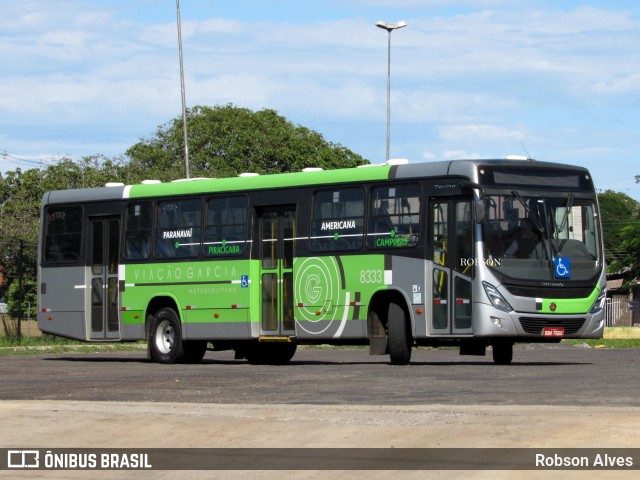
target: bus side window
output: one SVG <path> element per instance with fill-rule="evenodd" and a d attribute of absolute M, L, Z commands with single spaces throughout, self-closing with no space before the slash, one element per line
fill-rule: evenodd
<path fill-rule="evenodd" d="M 314 196 L 314 204 L 310 238 L 310 250 L 315 251 L 321 251 L 360 250 L 363 244 L 364 227 L 365 191 L 359 187 L 320 191 L 316 192 Z"/>
<path fill-rule="evenodd" d="M 240 255 L 244 254 L 246 243 L 248 201 L 246 197 L 239 196 L 237 197 L 215 198 L 208 201 L 207 213 L 204 237 L 204 256 L 219 256 Z"/>
<path fill-rule="evenodd" d="M 147 259 L 150 253 L 152 214 L 152 203 L 148 201 L 144 202 L 128 204 L 126 221 L 124 257 L 130 260 L 138 260 Z"/>
<path fill-rule="evenodd" d="M 82 235 L 82 208 L 79 206 L 68 206 L 66 207 L 52 208 L 47 211 L 46 215 L 44 255 L 45 261 L 52 263 L 70 263 L 79 261 L 81 257 Z"/>
<path fill-rule="evenodd" d="M 468 200 L 455 203 L 455 223 L 456 227 L 457 255 L 457 261 L 454 262 L 454 268 L 459 271 L 466 274 L 470 273 L 469 265 L 473 265 L 473 225 L 471 217 L 471 204 Z"/>
<path fill-rule="evenodd" d="M 191 258 L 199 255 L 201 242 L 200 236 L 202 217 L 202 202 L 198 199 L 185 199 L 159 202 L 157 208 L 157 218 L 154 255 L 157 258 Z"/>
<path fill-rule="evenodd" d="M 367 234 L 367 246 L 372 249 L 381 248 L 388 248 L 411 247 L 416 246 L 419 240 L 420 228 L 420 187 L 416 184 L 375 187 L 372 191 L 370 211 Z"/>
<path fill-rule="evenodd" d="M 431 211 L 432 244 L 434 252 L 434 263 L 437 265 L 446 265 L 447 258 L 448 216 L 448 204 L 445 202 L 437 202 L 432 204 Z"/>

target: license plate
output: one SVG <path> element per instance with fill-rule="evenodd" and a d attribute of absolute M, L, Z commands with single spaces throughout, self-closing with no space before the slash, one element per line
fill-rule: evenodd
<path fill-rule="evenodd" d="M 543 337 L 564 337 L 564 328 L 562 327 L 545 327 L 543 330 Z"/>

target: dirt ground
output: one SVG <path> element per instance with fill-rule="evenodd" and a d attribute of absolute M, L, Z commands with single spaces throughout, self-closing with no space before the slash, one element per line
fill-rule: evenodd
<path fill-rule="evenodd" d="M 449 447 L 617 448 L 636 447 L 640 444 L 640 408 L 509 406 L 482 406 L 408 405 L 404 406 L 342 405 L 255 405 L 50 401 L 1 401 L 0 408 L 3 425 L 0 446 L 15 448 L 140 448 L 285 447 L 396 447 L 444 448 Z M 586 472 L 566 471 L 436 471 L 291 471 L 147 472 L 72 472 L 0 472 L 13 474 L 10 478 L 88 478 L 125 478 L 144 478 L 291 479 L 365 478 L 369 479 L 478 478 L 486 479 L 517 478 L 583 478 Z M 631 471 L 589 472 L 589 478 L 633 478 Z"/>

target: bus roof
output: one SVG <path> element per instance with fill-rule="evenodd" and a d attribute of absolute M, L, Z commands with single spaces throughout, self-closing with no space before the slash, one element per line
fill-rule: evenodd
<path fill-rule="evenodd" d="M 477 171 L 479 166 L 497 166 L 516 169 L 552 169 L 589 174 L 586 169 L 564 164 L 522 160 L 461 160 L 443 161 L 402 165 L 367 165 L 355 168 L 329 170 L 307 169 L 309 171 L 263 175 L 244 175 L 226 178 L 204 178 L 166 182 L 146 182 L 134 185 L 112 184 L 112 186 L 47 192 L 42 199 L 43 205 L 62 203 L 113 200 L 131 198 L 143 198 L 165 196 L 178 196 L 208 193 L 226 193 L 246 191 L 295 187 L 330 185 L 397 179 L 397 180 L 427 177 L 438 177 L 455 176 L 467 178 L 473 182 L 478 182 Z"/>

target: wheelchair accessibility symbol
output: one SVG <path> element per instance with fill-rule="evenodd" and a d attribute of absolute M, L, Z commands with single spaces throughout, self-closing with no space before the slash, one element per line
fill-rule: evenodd
<path fill-rule="evenodd" d="M 554 264 L 555 278 L 571 278 L 570 263 L 570 259 L 566 257 L 554 257 Z"/>

